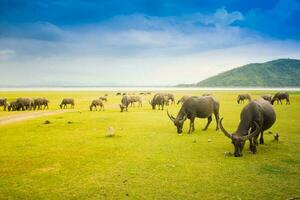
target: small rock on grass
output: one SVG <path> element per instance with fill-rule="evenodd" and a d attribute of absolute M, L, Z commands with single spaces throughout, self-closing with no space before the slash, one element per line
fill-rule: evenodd
<path fill-rule="evenodd" d="M 52 123 L 48 120 L 47 120 L 43 123 L 45 124 L 49 124 Z"/>
<path fill-rule="evenodd" d="M 113 127 L 109 127 L 107 130 L 106 138 L 107 137 L 113 137 L 115 134 L 115 129 Z"/>

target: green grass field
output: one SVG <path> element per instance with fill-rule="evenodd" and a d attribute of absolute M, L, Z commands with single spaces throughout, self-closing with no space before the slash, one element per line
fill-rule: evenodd
<path fill-rule="evenodd" d="M 143 96 L 143 107 L 129 108 L 128 112 L 120 113 L 119 104 L 121 97 L 112 92 L 108 93 L 108 101 L 105 105 L 105 111 L 89 112 L 90 101 L 108 92 L 100 92 L 0 92 L 0 97 L 6 97 L 10 100 L 20 96 L 33 97 L 46 97 L 50 99 L 50 110 L 58 110 L 58 105 L 63 97 L 74 97 L 76 106 L 74 111 L 0 126 L 0 199 L 160 199 L 286 199 L 294 197 L 300 197 L 300 93 L 291 93 L 291 105 L 274 105 L 278 118 L 275 124 L 270 130 L 273 134 L 265 133 L 265 145 L 259 145 L 257 154 L 253 155 L 249 151 L 249 143 L 247 142 L 244 151 L 244 156 L 239 158 L 232 157 L 225 157 L 224 152 L 233 150 L 233 144 L 219 131 L 215 131 L 216 124 L 214 120 L 207 131 L 200 130 L 206 125 L 206 119 L 197 119 L 195 125 L 196 130 L 193 134 L 187 135 L 189 122 L 185 123 L 183 135 L 178 137 L 175 127 L 168 118 L 166 113 L 167 108 L 175 116 L 180 108 L 180 105 L 172 105 L 163 110 L 152 110 L 148 102 L 153 95 Z M 230 92 L 221 91 L 212 93 L 220 102 L 220 116 L 224 118 L 224 125 L 228 131 L 234 131 L 238 125 L 240 112 L 244 105 L 237 105 L 236 100 L 237 93 L 246 93 L 237 91 Z M 204 91 L 182 92 L 174 92 L 177 101 L 183 94 L 201 95 Z M 17 115 L 25 112 L 4 112 L 1 107 L 0 116 Z M 115 137 L 106 137 L 108 127 L 113 127 L 115 131 Z M 251 91 L 250 93 L 254 98 L 267 92 Z M 274 141 L 273 132 L 278 132 L 280 136 L 278 143 Z M 44 120 L 49 120 L 51 124 L 44 124 Z"/>

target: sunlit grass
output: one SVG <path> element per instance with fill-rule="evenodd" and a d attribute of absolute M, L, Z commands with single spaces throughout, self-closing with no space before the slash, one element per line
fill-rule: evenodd
<path fill-rule="evenodd" d="M 277 113 L 277 121 L 271 129 L 272 134 L 265 133 L 265 145 L 259 145 L 257 155 L 250 154 L 247 144 L 242 158 L 225 157 L 224 152 L 233 150 L 233 146 L 228 139 L 220 132 L 215 131 L 215 120 L 211 124 L 208 131 L 200 131 L 205 125 L 207 119 L 197 119 L 195 125 L 196 130 L 192 135 L 187 134 L 189 122 L 185 123 L 183 136 L 178 136 L 175 128 L 166 115 L 166 111 L 151 110 L 148 101 L 153 95 L 143 96 L 143 107 L 129 108 L 128 112 L 120 113 L 118 104 L 121 98 L 112 92 L 108 93 L 108 101 L 105 105 L 105 111 L 89 111 L 90 101 L 108 92 L 1 92 L 0 97 L 6 97 L 10 100 L 20 96 L 35 97 L 48 97 L 50 101 L 50 110 L 58 109 L 58 105 L 63 97 L 73 97 L 75 101 L 75 108 L 74 112 L 38 118 L 28 121 L 0 126 L 0 198 L 27 199 L 122 199 L 126 198 L 135 199 L 285 199 L 300 195 L 300 127 L 299 123 L 300 97 L 299 93 L 291 93 L 291 105 L 274 105 Z M 235 130 L 239 120 L 239 114 L 244 105 L 238 105 L 235 98 L 239 92 L 212 92 L 221 103 L 220 114 L 224 119 L 224 125 L 230 132 Z M 175 92 L 177 100 L 184 94 L 200 95 L 204 92 L 190 92 Z M 167 109 L 175 115 L 181 106 L 171 105 Z M 106 137 L 109 126 L 115 130 L 114 137 Z M 0 117 L 10 114 L 18 114 L 24 112 L 3 112 L 0 107 Z M 279 142 L 274 141 L 273 136 L 274 131 L 280 134 Z M 249 92 L 254 98 L 266 92 L 254 92 Z M 50 124 L 44 124 L 45 120 L 50 120 Z"/>

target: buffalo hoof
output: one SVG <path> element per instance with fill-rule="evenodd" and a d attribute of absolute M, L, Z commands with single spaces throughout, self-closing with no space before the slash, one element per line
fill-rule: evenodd
<path fill-rule="evenodd" d="M 253 154 L 256 154 L 257 151 L 256 146 L 252 146 L 251 145 L 250 150 Z"/>

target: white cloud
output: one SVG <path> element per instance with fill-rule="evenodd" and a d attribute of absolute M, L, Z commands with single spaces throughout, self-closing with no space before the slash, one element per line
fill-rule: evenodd
<path fill-rule="evenodd" d="M 0 49 L 9 49 L 10 53 L 1 53 L 6 56 L 10 54 L 10 58 L 0 60 L 0 69 L 5 68 L 0 75 L 2 82 L 6 84 L 51 84 L 55 83 L 76 84 L 113 84 L 164 85 L 183 83 L 193 83 L 230 68 L 253 62 L 259 62 L 284 57 L 300 58 L 300 44 L 293 41 L 280 41 L 264 37 L 250 31 L 229 25 L 238 20 L 243 20 L 243 16 L 238 12 L 228 13 L 223 7 L 211 15 L 197 14 L 188 16 L 159 18 L 137 15 L 116 17 L 104 23 L 87 25 L 73 28 L 67 27 L 61 28 L 48 23 L 38 23 L 31 25 L 25 25 L 31 29 L 24 31 L 22 37 L 18 35 L 8 34 L 0 39 Z M 30 72 L 30 80 L 23 76 Z M 17 31 L 21 28 L 16 27 Z M 15 37 L 6 36 L 11 35 Z"/>

